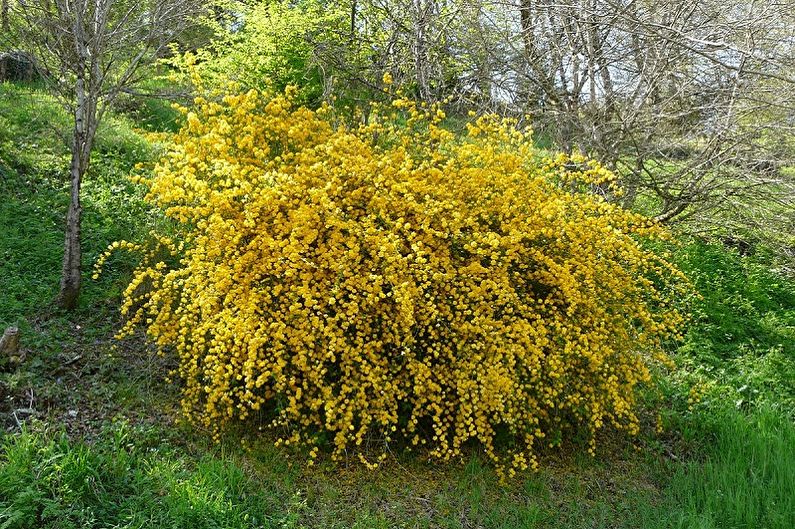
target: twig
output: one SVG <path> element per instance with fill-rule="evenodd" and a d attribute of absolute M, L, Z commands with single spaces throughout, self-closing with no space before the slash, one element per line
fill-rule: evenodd
<path fill-rule="evenodd" d="M 62 364 L 65 367 L 73 364 L 82 358 L 83 354 L 79 354 L 70 360 Z"/>

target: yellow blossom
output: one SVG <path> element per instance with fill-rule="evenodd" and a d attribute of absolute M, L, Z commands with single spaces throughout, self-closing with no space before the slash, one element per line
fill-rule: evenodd
<path fill-rule="evenodd" d="M 515 121 L 485 115 L 474 120 L 463 135 L 453 135 L 436 126 L 445 115 L 438 105 L 423 109 L 404 99 L 376 111 L 368 124 L 353 128 L 337 125 L 331 109 L 294 108 L 294 87 L 285 95 L 267 95 L 251 91 L 216 100 L 200 99 L 148 180 L 148 200 L 162 209 L 177 225 L 175 240 L 158 235 L 158 252 L 124 242 L 112 247 L 140 251 L 144 257 L 124 295 L 125 332 L 141 324 L 162 351 L 176 353 L 183 387 L 182 409 L 193 420 L 216 431 L 234 421 L 249 421 L 266 409 L 284 434 L 282 444 L 311 443 L 318 431 L 327 433 L 334 461 L 352 450 L 368 467 L 376 467 L 359 451 L 371 437 L 425 447 L 430 455 L 445 461 L 459 456 L 466 442 L 476 439 L 495 462 L 507 469 L 537 468 L 536 448 L 578 428 L 592 434 L 608 425 L 636 433 L 635 387 L 650 379 L 648 364 L 663 339 L 675 335 L 682 319 L 671 301 L 687 292 L 681 274 L 664 259 L 644 249 L 639 241 L 667 236 L 660 227 L 591 193 L 593 185 L 613 185 L 610 172 L 583 157 L 543 156 L 534 148 L 529 130 L 519 130 Z M 507 436 L 517 441 L 507 455 L 496 443 Z"/>

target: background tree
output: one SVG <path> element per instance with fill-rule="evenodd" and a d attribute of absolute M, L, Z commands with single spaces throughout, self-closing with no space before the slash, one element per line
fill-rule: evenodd
<path fill-rule="evenodd" d="M 505 2 L 490 2 L 483 11 L 488 31 L 501 32 L 506 47 L 481 50 L 498 69 L 495 75 L 504 87 L 500 95 L 509 101 L 508 109 L 530 113 L 539 132 L 565 151 L 580 151 L 595 156 L 618 172 L 627 191 L 623 201 L 631 207 L 639 194 L 653 199 L 647 206 L 660 221 L 684 220 L 733 205 L 736 198 L 766 192 L 774 201 L 792 195 L 792 182 L 778 172 L 778 166 L 792 161 L 793 151 L 772 150 L 772 142 L 759 140 L 774 131 L 791 136 L 792 89 L 793 85 L 792 12 L 779 2 L 647 2 L 635 0 L 580 0 L 563 4 L 544 0 L 521 0 L 513 5 L 513 23 L 503 24 Z M 760 120 L 759 111 L 775 109 Z"/>
<path fill-rule="evenodd" d="M 429 102 L 452 98 L 459 110 L 497 111 L 519 117 L 529 115 L 540 142 L 570 152 L 578 151 L 599 159 L 619 175 L 626 193 L 619 199 L 628 207 L 639 207 L 662 222 L 690 223 L 692 229 L 733 226 L 766 218 L 771 224 L 795 216 L 795 184 L 791 171 L 781 169 L 795 164 L 793 115 L 795 107 L 795 52 L 793 3 L 770 0 L 720 1 L 575 0 L 563 3 L 545 0 L 348 0 L 344 7 L 351 14 L 347 37 L 331 47 L 317 41 L 315 48 L 334 83 L 332 93 L 344 99 L 366 103 L 381 86 L 380 79 L 386 71 L 410 96 Z M 779 224 L 768 232 L 773 236 L 792 228 Z"/>
<path fill-rule="evenodd" d="M 293 3 L 250 0 L 220 2 L 210 25 L 213 32 L 212 38 L 198 49 L 169 57 L 166 61 L 175 71 L 181 83 L 190 86 L 194 74 L 198 74 L 204 84 L 210 86 L 222 86 L 230 80 L 238 83 L 242 89 L 256 88 L 261 90 L 269 87 L 280 91 L 290 84 L 299 86 L 302 104 L 318 104 L 325 94 L 324 73 L 327 69 L 323 62 L 316 60 L 315 44 L 338 48 L 337 36 L 341 27 L 345 25 L 345 13 L 335 6 L 325 6 L 316 0 L 307 0 Z"/>
<path fill-rule="evenodd" d="M 74 118 L 74 126 L 71 136 L 70 201 L 66 219 L 65 242 L 62 274 L 57 304 L 66 309 L 74 309 L 78 300 L 81 284 L 81 214 L 80 193 L 82 181 L 89 167 L 92 148 L 97 129 L 106 111 L 119 95 L 141 80 L 144 66 L 156 60 L 182 32 L 197 21 L 205 3 L 198 0 L 7 0 L 9 31 L 5 34 L 8 42 L 35 55 L 37 66 L 54 93 Z"/>

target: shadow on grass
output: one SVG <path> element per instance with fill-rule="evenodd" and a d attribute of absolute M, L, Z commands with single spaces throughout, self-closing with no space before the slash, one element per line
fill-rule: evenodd
<path fill-rule="evenodd" d="M 394 459 L 383 468 L 373 472 L 356 465 L 306 468 L 289 453 L 263 443 L 247 451 L 230 444 L 213 445 L 193 442 L 178 430 L 113 423 L 93 444 L 69 440 L 65 435 L 27 432 L 4 438 L 0 455 L 0 527 L 166 527 L 217 528 L 268 527 L 346 528 L 350 527 L 505 528 L 704 528 L 791 529 L 795 524 L 795 426 L 775 410 L 758 410 L 749 416 L 730 409 L 694 419 L 684 434 L 702 444 L 697 457 L 688 461 L 658 461 L 643 453 L 617 460 L 567 458 L 549 461 L 539 473 L 530 474 L 501 487 L 493 471 L 476 452 L 460 465 L 433 466 L 412 458 Z"/>

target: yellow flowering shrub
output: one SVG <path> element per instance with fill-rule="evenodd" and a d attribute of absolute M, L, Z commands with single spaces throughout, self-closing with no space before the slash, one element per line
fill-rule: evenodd
<path fill-rule="evenodd" d="M 291 90 L 275 97 L 253 91 L 216 100 L 197 99 L 170 149 L 145 182 L 149 198 L 179 225 L 180 237 L 159 240 L 175 256 L 170 264 L 149 252 L 126 290 L 123 311 L 129 318 L 126 330 L 142 324 L 159 348 L 178 354 L 184 410 L 193 420 L 216 431 L 234 420 L 265 420 L 283 434 L 282 443 L 330 444 L 335 459 L 374 443 L 420 445 L 430 456 L 444 460 L 457 457 L 466 442 L 476 439 L 502 468 L 521 469 L 536 465 L 534 448 L 576 430 L 594 433 L 608 424 L 632 432 L 639 426 L 633 411 L 636 384 L 650 379 L 647 364 L 663 339 L 676 334 L 681 318 L 671 301 L 683 291 L 681 275 L 665 260 L 644 249 L 640 241 L 666 236 L 647 219 L 614 206 L 588 190 L 613 178 L 595 162 L 561 155 L 544 156 L 514 122 L 485 116 L 475 120 L 458 136 L 441 128 L 444 112 L 398 99 L 391 108 L 373 108 L 366 124 L 350 128 L 336 122 L 331 109 L 294 108 Z"/>

